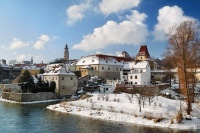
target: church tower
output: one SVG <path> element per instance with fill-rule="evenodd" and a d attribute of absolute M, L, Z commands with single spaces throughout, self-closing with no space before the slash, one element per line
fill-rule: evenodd
<path fill-rule="evenodd" d="M 69 56 L 68 45 L 66 43 L 64 50 L 64 60 L 67 62 L 69 62 Z"/>
<path fill-rule="evenodd" d="M 33 57 L 31 57 L 31 64 L 33 64 Z"/>

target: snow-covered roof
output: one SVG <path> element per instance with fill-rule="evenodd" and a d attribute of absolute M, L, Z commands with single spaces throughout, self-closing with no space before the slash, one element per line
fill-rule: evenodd
<path fill-rule="evenodd" d="M 44 68 L 46 67 L 42 67 L 32 66 L 25 66 L 21 69 L 24 70 L 24 69 L 27 70 L 41 70 L 39 69 Z"/>
<path fill-rule="evenodd" d="M 65 68 L 61 66 L 60 66 L 56 68 L 47 69 L 45 73 L 43 74 L 44 76 L 51 75 L 71 75 L 75 76 L 75 74 L 71 72 L 70 72 Z"/>
<path fill-rule="evenodd" d="M 81 67 L 82 68 L 88 69 L 93 68 L 89 65 Z"/>
<path fill-rule="evenodd" d="M 136 68 L 134 69 L 142 69 L 147 68 L 149 64 L 148 61 L 138 61 L 140 62 L 135 63 L 137 62 L 129 62 L 125 64 L 124 69 L 128 70 Z"/>
<path fill-rule="evenodd" d="M 8 64 L 2 63 L 0 63 L 0 67 L 5 68 L 11 68 Z"/>
<path fill-rule="evenodd" d="M 107 55 L 97 54 L 98 55 L 94 55 L 84 56 L 78 61 L 76 65 L 84 65 L 82 66 L 88 65 L 103 64 L 116 65 L 120 66 L 124 66 L 125 63 L 132 60 L 131 58 L 119 57 L 115 56 L 111 56 Z"/>

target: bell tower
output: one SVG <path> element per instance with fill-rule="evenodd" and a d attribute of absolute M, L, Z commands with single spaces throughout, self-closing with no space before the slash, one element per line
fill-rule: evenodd
<path fill-rule="evenodd" d="M 67 62 L 69 62 L 69 54 L 68 45 L 66 43 L 64 50 L 64 60 Z"/>

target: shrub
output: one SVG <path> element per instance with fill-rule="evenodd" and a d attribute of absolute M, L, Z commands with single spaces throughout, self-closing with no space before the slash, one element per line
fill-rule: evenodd
<path fill-rule="evenodd" d="M 90 99 L 90 103 L 92 103 L 93 99 L 91 97 Z"/>
<path fill-rule="evenodd" d="M 116 102 L 116 98 L 114 98 L 113 101 Z"/>
<path fill-rule="evenodd" d="M 175 123 L 173 122 L 173 118 L 170 119 L 170 124 L 171 124 Z"/>
<path fill-rule="evenodd" d="M 181 124 L 180 123 L 182 122 L 183 116 L 181 112 L 179 111 L 176 116 L 177 123 Z"/>
<path fill-rule="evenodd" d="M 98 102 L 100 99 L 99 95 L 97 98 Z"/>
<path fill-rule="evenodd" d="M 153 118 L 153 114 L 150 112 L 145 112 L 143 116 L 143 118 L 145 118 L 149 120 L 152 120 Z"/>
<path fill-rule="evenodd" d="M 109 100 L 109 96 L 107 95 L 105 99 L 106 99 L 107 102 Z"/>
<path fill-rule="evenodd" d="M 118 98 L 117 101 L 118 102 L 121 100 Z"/>

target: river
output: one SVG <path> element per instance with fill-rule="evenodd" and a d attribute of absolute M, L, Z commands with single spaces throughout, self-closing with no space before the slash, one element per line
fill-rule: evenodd
<path fill-rule="evenodd" d="M 127 123 L 108 121 L 104 121 L 102 120 L 89 118 L 75 115 L 56 112 L 46 109 L 47 104 L 40 104 L 24 105 L 9 103 L 0 102 L 0 118 L 1 122 L 0 127 L 0 133 L 123 133 L 160 133 L 164 132 L 175 133 L 183 133 L 180 131 L 176 131 L 164 129 L 151 128 Z"/>

